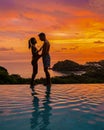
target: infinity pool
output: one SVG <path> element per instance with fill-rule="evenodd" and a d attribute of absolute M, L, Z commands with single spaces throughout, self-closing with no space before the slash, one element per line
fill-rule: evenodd
<path fill-rule="evenodd" d="M 33 96 L 31 94 L 31 90 L 29 89 L 29 85 L 0 85 L 0 130 L 104 130 L 104 84 L 65 84 L 63 85 L 52 85 L 51 90 L 47 89 L 45 86 L 41 85 L 37 85 L 35 89 L 37 93 L 37 95 Z"/>

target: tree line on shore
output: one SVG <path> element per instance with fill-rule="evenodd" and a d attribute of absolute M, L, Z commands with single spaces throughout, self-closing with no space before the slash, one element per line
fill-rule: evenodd
<path fill-rule="evenodd" d="M 77 75 L 73 73 L 69 73 L 71 74 L 66 76 L 62 76 L 52 77 L 51 79 L 52 83 L 57 84 L 63 84 L 80 83 L 104 83 L 104 60 L 103 60 L 96 62 L 88 62 L 84 65 L 81 65 L 73 61 L 69 60 L 63 60 L 65 61 L 60 61 L 55 64 L 54 65 L 52 68 L 55 72 L 56 71 L 64 73 L 72 71 L 85 71 L 85 73 L 81 75 Z M 17 74 L 12 74 L 10 75 L 7 70 L 7 69 L 1 66 L 0 67 L 0 84 L 29 84 L 31 79 L 29 78 L 24 78 Z M 38 84 L 44 83 L 45 79 L 43 78 L 39 78 L 41 79 L 37 79 L 36 78 L 35 83 Z"/>

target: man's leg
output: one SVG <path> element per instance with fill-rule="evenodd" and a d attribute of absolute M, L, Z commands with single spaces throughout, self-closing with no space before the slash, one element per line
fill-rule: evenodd
<path fill-rule="evenodd" d="M 48 68 L 44 68 L 44 70 L 46 77 L 46 83 L 47 85 L 51 85 L 50 72 L 49 74 Z"/>

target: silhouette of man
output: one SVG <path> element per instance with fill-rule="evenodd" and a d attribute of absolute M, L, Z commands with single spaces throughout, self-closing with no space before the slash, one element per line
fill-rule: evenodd
<path fill-rule="evenodd" d="M 46 87 L 45 97 L 44 97 L 42 101 L 43 105 L 42 110 L 41 107 L 39 105 L 39 99 L 38 97 L 33 95 L 32 105 L 33 105 L 32 117 L 30 118 L 31 128 L 31 129 L 35 129 L 34 130 L 36 129 L 43 130 L 49 130 L 48 125 L 49 127 L 50 121 L 50 116 L 52 116 L 52 111 L 51 113 L 52 109 L 52 108 L 50 104 L 51 104 L 51 95 L 50 97 L 51 91 L 51 87 Z"/>
<path fill-rule="evenodd" d="M 46 77 L 46 84 L 44 85 L 51 86 L 50 74 L 48 70 L 48 69 L 50 66 L 50 53 L 49 55 L 50 48 L 50 44 L 46 37 L 45 33 L 41 33 L 37 36 L 39 36 L 40 40 L 44 42 L 42 48 L 41 47 L 42 51 L 42 58 L 44 69 L 44 70 Z"/>

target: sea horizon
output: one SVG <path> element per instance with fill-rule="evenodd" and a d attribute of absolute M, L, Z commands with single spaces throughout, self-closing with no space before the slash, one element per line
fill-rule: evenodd
<path fill-rule="evenodd" d="M 31 61 L 18 61 L 12 62 L 14 61 L 10 61 L 6 62 L 1 62 L 0 66 L 1 66 L 7 69 L 8 73 L 11 74 L 17 74 L 24 78 L 30 78 L 32 73 L 32 70 Z M 45 76 L 43 68 L 43 64 L 41 60 L 38 62 L 38 73 L 36 77 L 37 78 L 44 78 Z M 50 70 L 51 77 L 57 76 L 61 76 L 65 75 L 65 74 L 58 72 L 54 71 L 50 69 L 49 72 Z M 57 62 L 58 62 L 57 60 L 56 62 L 52 62 L 51 67 Z"/>
<path fill-rule="evenodd" d="M 24 78 L 31 78 L 32 70 L 31 59 L 29 60 L 19 60 L 21 61 L 17 60 L 18 61 L 14 60 L 7 61 L 3 60 L 5 61 L 1 61 L 0 66 L 4 67 L 6 70 L 7 68 L 7 70 L 10 75 L 13 74 L 17 74 Z M 76 63 L 84 65 L 85 64 L 88 62 L 96 62 L 100 61 L 100 59 L 98 60 L 83 61 L 79 61 L 79 62 L 69 58 L 68 60 L 68 58 L 64 59 L 57 59 L 53 58 L 51 61 L 51 65 L 50 68 L 52 68 L 54 64 L 55 64 L 59 61 L 70 60 L 76 62 Z M 41 58 L 38 62 L 38 73 L 36 77 L 36 79 L 40 78 L 44 78 L 45 77 L 45 73 L 44 73 L 42 60 Z M 68 75 L 60 72 L 54 71 L 51 69 L 49 70 L 50 72 L 51 77 L 59 76 L 63 76 Z M 101 60 L 103 60 L 102 58 Z M 80 75 L 80 72 L 79 73 Z"/>

